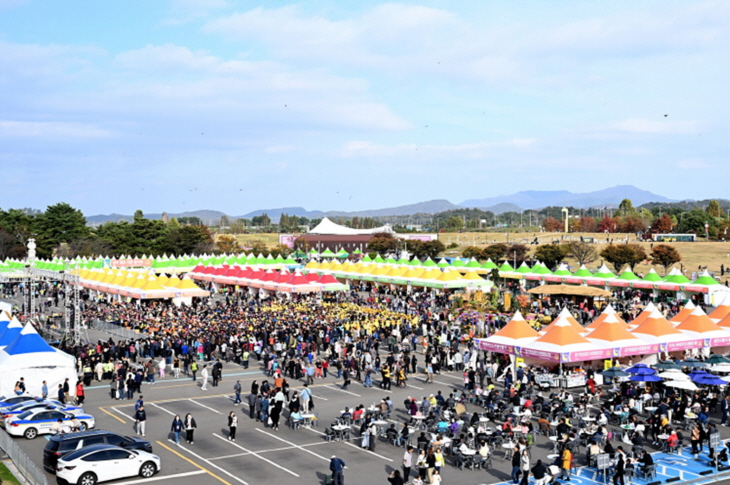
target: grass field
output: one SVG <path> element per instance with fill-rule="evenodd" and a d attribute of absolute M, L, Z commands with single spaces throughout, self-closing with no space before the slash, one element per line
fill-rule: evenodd
<path fill-rule="evenodd" d="M 19 481 L 15 477 L 10 471 L 4 463 L 0 462 L 0 483 L 4 485 L 19 485 Z"/>

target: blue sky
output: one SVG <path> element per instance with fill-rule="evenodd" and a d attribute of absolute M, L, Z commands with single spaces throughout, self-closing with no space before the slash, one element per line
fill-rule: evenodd
<path fill-rule="evenodd" d="M 350 1 L 264 2 L 205 0 L 86 2 L 0 0 L 0 163 L 4 169 L 0 207 L 35 207 L 65 201 L 92 214 L 216 209 L 237 216 L 255 209 L 294 206 L 325 210 L 373 209 L 442 198 L 457 202 L 529 189 L 587 191 L 628 183 L 672 198 L 727 197 L 730 57 L 730 2 L 437 1 L 384 3 Z"/>

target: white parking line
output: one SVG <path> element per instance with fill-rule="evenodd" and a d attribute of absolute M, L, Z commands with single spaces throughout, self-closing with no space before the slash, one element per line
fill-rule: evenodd
<path fill-rule="evenodd" d="M 229 441 L 227 438 L 215 433 L 211 433 L 216 437 L 222 440 L 227 442 L 231 445 L 236 447 L 246 452 L 248 452 L 253 456 L 270 464 L 296 477 L 301 477 L 298 474 L 268 459 L 261 456 L 256 453 L 245 448 L 241 446 L 236 443 Z"/>
<path fill-rule="evenodd" d="M 218 414 L 222 414 L 217 410 L 215 409 L 202 404 L 192 399 L 189 399 L 187 400 L 202 407 L 212 411 Z"/>
<path fill-rule="evenodd" d="M 143 483 L 147 483 L 152 481 L 156 481 L 174 478 L 180 478 L 184 477 L 197 475 L 206 473 L 205 471 L 201 470 L 194 471 L 172 475 L 162 476 L 158 476 L 151 478 L 120 482 L 119 483 L 123 485 L 129 485 Z"/>
<path fill-rule="evenodd" d="M 176 447 L 186 452 L 202 461 L 206 463 L 210 466 L 215 468 L 236 480 L 241 483 L 245 485 L 250 485 L 245 481 L 243 480 L 224 469 L 216 465 L 209 460 L 204 458 L 181 445 L 176 445 Z M 174 444 L 174 440 L 167 440 L 170 442 Z"/>
<path fill-rule="evenodd" d="M 275 435 L 262 430 L 258 428 L 254 428 L 259 432 L 283 442 L 300 450 L 310 454 L 323 460 L 329 462 L 330 458 L 320 455 L 293 443 L 283 439 Z"/>
<path fill-rule="evenodd" d="M 410 384 L 409 383 L 407 388 L 414 388 L 420 390 L 424 390 L 424 388 L 418 387 L 414 385 Z"/>
<path fill-rule="evenodd" d="M 154 403 L 149 403 L 153 406 L 173 416 L 177 415 L 176 414 Z"/>
<path fill-rule="evenodd" d="M 343 443 L 347 445 L 363 451 L 367 451 L 367 450 L 347 441 L 343 441 L 339 443 Z M 374 452 L 369 452 L 370 454 L 381 458 L 387 461 L 392 462 L 393 462 L 393 460 L 389 458 L 382 455 L 380 455 Z M 313 429 L 308 427 L 307 427 L 303 429 L 305 429 L 309 431 L 314 432 L 318 434 L 323 435 L 324 433 Z"/>
<path fill-rule="evenodd" d="M 115 407 L 110 408 L 119 414 L 126 417 L 132 421 L 134 422 L 135 420 L 134 418 L 121 411 Z"/>
<path fill-rule="evenodd" d="M 345 393 L 358 397 L 361 397 L 361 395 L 345 390 L 332 386 L 328 385 L 327 386 L 323 386 L 326 388 L 339 391 Z"/>

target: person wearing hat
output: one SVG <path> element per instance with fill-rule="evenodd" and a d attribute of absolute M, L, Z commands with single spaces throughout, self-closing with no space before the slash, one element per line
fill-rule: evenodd
<path fill-rule="evenodd" d="M 337 455 L 332 455 L 329 468 L 332 473 L 333 481 L 333 485 L 344 485 L 344 477 L 343 473 L 345 466 L 345 462 L 341 459 L 335 456 Z"/>

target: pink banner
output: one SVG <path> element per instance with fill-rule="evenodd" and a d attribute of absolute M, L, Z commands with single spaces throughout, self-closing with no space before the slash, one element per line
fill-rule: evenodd
<path fill-rule="evenodd" d="M 485 340 L 478 340 L 477 343 L 480 350 L 495 352 L 503 354 L 514 354 L 514 346 L 495 343 L 489 342 Z"/>
<path fill-rule="evenodd" d="M 515 347 L 515 355 L 517 356 L 534 358 L 545 361 L 560 362 L 560 354 L 558 353 L 549 352 L 531 349 L 525 348 Z"/>
<path fill-rule="evenodd" d="M 635 288 L 648 289 L 653 289 L 656 283 L 650 282 L 637 281 L 633 283 L 633 287 Z"/>
<path fill-rule="evenodd" d="M 680 291 L 680 286 L 676 284 L 660 283 L 656 286 L 659 290 L 672 291 Z"/>
<path fill-rule="evenodd" d="M 600 349 L 576 352 L 566 352 L 561 354 L 561 362 L 576 362 L 596 360 L 602 360 L 612 358 L 613 354 L 611 347 L 604 349 Z"/>
<path fill-rule="evenodd" d="M 588 285 L 597 286 L 605 286 L 606 282 L 604 279 L 588 278 L 587 277 L 586 282 Z"/>
<path fill-rule="evenodd" d="M 616 280 L 609 282 L 609 285 L 613 287 L 629 287 L 629 282 L 627 281 L 619 280 Z"/>
<path fill-rule="evenodd" d="M 562 278 L 561 276 L 551 275 L 545 277 L 545 281 L 550 282 L 562 282 Z"/>
<path fill-rule="evenodd" d="M 717 347 L 730 345 L 730 337 L 720 337 L 718 338 L 708 339 L 704 339 L 705 345 L 703 346 L 708 347 Z"/>
<path fill-rule="evenodd" d="M 664 343 L 660 343 L 659 346 L 660 351 L 666 352 L 670 352 L 691 349 L 698 348 L 702 348 L 704 343 L 703 339 L 698 339 L 692 340 L 685 341 Z"/>
<path fill-rule="evenodd" d="M 120 260 L 112 259 L 109 265 L 113 268 L 118 268 L 141 267 L 152 267 L 152 259 L 128 259 Z"/>
<path fill-rule="evenodd" d="M 576 284 L 581 284 L 583 283 L 583 279 L 579 277 L 565 277 L 564 280 L 565 283 Z"/>
<path fill-rule="evenodd" d="M 710 289 L 706 286 L 698 285 L 686 285 L 683 287 L 684 291 L 695 292 L 704 293 L 708 293 Z"/>
<path fill-rule="evenodd" d="M 618 351 L 619 355 L 614 354 L 614 357 L 618 357 L 638 355 L 649 354 L 655 354 L 659 352 L 659 344 L 647 344 L 645 345 L 631 346 L 614 349 L 616 351 Z"/>
<path fill-rule="evenodd" d="M 542 276 L 540 275 L 525 275 L 525 279 L 534 281 L 538 281 L 541 280 Z"/>

